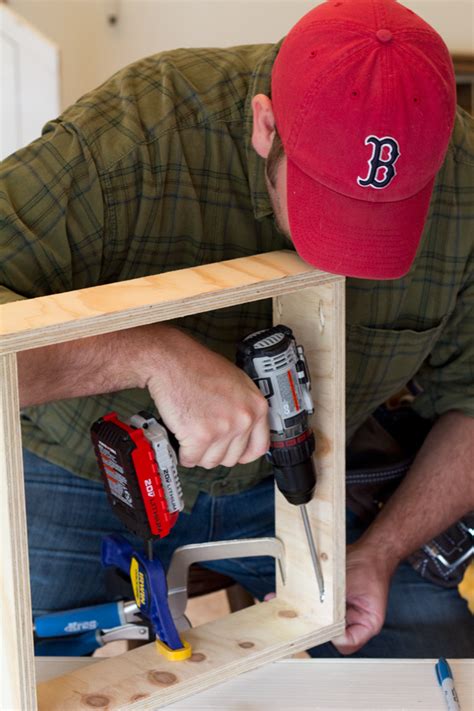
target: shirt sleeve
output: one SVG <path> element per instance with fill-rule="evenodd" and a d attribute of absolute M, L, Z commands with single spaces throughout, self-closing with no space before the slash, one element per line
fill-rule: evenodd
<path fill-rule="evenodd" d="M 57 121 L 46 125 L 42 137 L 5 159 L 0 167 L 0 219 L 2 235 L 0 250 L 0 301 L 4 303 L 20 298 L 30 298 L 94 285 L 100 282 L 105 225 L 102 191 L 96 166 L 88 148 L 78 132 L 73 127 Z"/>
<path fill-rule="evenodd" d="M 415 399 L 414 406 L 418 413 L 424 417 L 435 418 L 451 410 L 457 410 L 474 417 L 474 286 L 471 269 L 467 283 L 458 295 L 457 303 L 431 353 L 416 376 L 416 382 L 422 387 L 422 393 Z"/>

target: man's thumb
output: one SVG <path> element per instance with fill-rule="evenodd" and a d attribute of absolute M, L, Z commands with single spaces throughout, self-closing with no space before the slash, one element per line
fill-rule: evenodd
<path fill-rule="evenodd" d="M 339 636 L 332 640 L 332 643 L 341 654 L 348 655 L 357 651 L 370 640 L 374 633 L 364 625 L 360 624 L 350 624 L 346 629 L 344 634 Z"/>

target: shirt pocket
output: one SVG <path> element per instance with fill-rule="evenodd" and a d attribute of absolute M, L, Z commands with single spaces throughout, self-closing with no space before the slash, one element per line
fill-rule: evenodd
<path fill-rule="evenodd" d="M 347 324 L 346 337 L 346 399 L 348 432 L 349 436 L 381 404 L 403 387 L 418 371 L 442 332 L 446 320 L 446 316 L 434 327 L 420 331 L 405 329 L 385 329 L 362 326 L 358 324 Z"/>

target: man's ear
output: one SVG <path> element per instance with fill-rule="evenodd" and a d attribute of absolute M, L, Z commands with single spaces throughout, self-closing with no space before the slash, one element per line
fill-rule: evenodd
<path fill-rule="evenodd" d="M 253 123 L 252 140 L 253 149 L 262 157 L 266 159 L 271 147 L 275 133 L 275 121 L 271 102 L 270 98 L 263 94 L 258 94 L 252 98 Z"/>

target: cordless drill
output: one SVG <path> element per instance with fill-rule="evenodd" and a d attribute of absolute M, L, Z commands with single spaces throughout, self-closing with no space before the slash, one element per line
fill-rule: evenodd
<path fill-rule="evenodd" d="M 322 602 L 324 598 L 324 582 L 305 504 L 312 500 L 316 484 L 316 473 L 312 457 L 315 447 L 314 435 L 308 423 L 308 415 L 313 414 L 314 408 L 310 392 L 311 383 L 302 345 L 297 345 L 291 329 L 282 324 L 249 335 L 238 344 L 236 362 L 253 380 L 267 400 L 269 407 L 270 449 L 266 456 L 273 467 L 278 488 L 289 503 L 300 506 L 301 512 Z"/>

